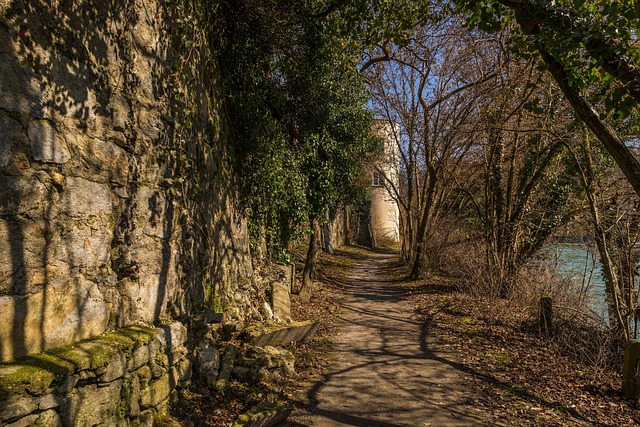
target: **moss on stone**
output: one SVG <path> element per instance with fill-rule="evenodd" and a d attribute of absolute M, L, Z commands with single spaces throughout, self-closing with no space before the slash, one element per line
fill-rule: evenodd
<path fill-rule="evenodd" d="M 239 416 L 233 425 L 233 427 L 243 427 L 253 425 L 262 425 L 261 422 L 267 425 L 274 425 L 285 420 L 288 416 L 293 408 L 292 405 L 280 402 L 262 402 L 247 412 Z M 270 418 L 269 422 L 264 422 L 266 418 Z"/>
<path fill-rule="evenodd" d="M 135 348 L 148 343 L 157 335 L 157 330 L 148 327 L 136 325 L 128 328 L 106 333 L 91 339 L 84 340 L 74 344 L 50 350 L 46 352 L 25 357 L 13 362 L 5 364 L 0 364 L 0 400 L 9 396 L 27 392 L 34 395 L 44 394 L 54 382 L 61 380 L 66 376 L 84 370 L 92 370 L 105 366 L 118 352 L 129 352 Z"/>

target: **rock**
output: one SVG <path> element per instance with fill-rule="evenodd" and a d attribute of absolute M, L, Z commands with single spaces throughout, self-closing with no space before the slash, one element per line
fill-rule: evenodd
<path fill-rule="evenodd" d="M 122 377 L 123 377 L 126 371 L 127 361 L 124 353 L 118 352 L 111 360 L 108 364 L 105 371 L 102 375 L 100 379 L 103 382 L 110 382 Z"/>
<path fill-rule="evenodd" d="M 275 373 L 285 377 L 290 377 L 295 375 L 295 356 L 290 352 L 284 349 L 280 349 L 270 346 L 263 347 L 252 347 L 247 350 L 245 357 L 240 363 L 245 366 L 250 368 L 254 377 L 259 380 L 264 380 L 272 374 Z"/>
<path fill-rule="evenodd" d="M 66 143 L 60 134 L 58 134 L 52 125 L 48 120 L 34 120 L 29 124 L 28 131 L 28 135 L 31 145 L 31 154 L 35 160 L 47 163 L 65 164 L 71 157 L 67 147 Z"/>
<path fill-rule="evenodd" d="M 267 327 L 263 325 L 259 325 L 247 329 L 247 335 L 251 343 L 256 346 L 275 345 L 279 345 L 286 344 L 292 341 L 303 342 L 310 340 L 318 329 L 320 323 L 312 321 L 306 321 L 302 322 L 296 322 L 283 326 L 275 326 Z"/>
<path fill-rule="evenodd" d="M 24 417 L 38 409 L 38 399 L 28 395 L 18 395 L 20 396 L 15 396 L 4 402 L 0 406 L 0 420 L 16 419 L 22 417 Z"/>
<path fill-rule="evenodd" d="M 0 348 L 0 361 L 11 361 L 13 358 L 69 344 L 75 341 L 96 336 L 106 330 L 109 318 L 108 308 L 104 297 L 95 283 L 78 277 L 76 280 L 56 286 L 48 286 L 43 290 L 23 296 L 0 296 L 0 340 L 3 344 Z M 18 342 L 13 339 L 15 322 L 20 322 L 23 333 L 22 341 Z M 13 313 L 21 313 L 16 317 Z"/>
<path fill-rule="evenodd" d="M 61 394 L 65 394 L 72 390 L 74 388 L 78 381 L 78 377 L 74 375 L 68 375 L 57 385 L 56 390 L 57 392 Z"/>
<path fill-rule="evenodd" d="M 178 363 L 176 367 L 178 373 L 179 379 L 178 387 L 182 388 L 187 387 L 190 383 L 193 371 L 193 364 L 190 360 L 185 358 Z M 217 370 L 216 373 L 217 376 Z"/>
<path fill-rule="evenodd" d="M 132 427 L 155 427 L 156 411 L 153 409 L 147 409 L 140 414 L 139 418 L 132 423 Z"/>
<path fill-rule="evenodd" d="M 140 415 L 140 383 L 138 375 L 133 374 L 129 374 L 125 381 L 126 386 L 123 395 L 124 402 L 129 417 L 136 417 Z"/>
<path fill-rule="evenodd" d="M 156 356 L 155 355 L 152 349 L 149 345 L 144 345 L 134 349 L 132 354 L 127 363 L 128 364 L 127 369 L 128 371 L 132 371 L 136 370 L 145 365 L 152 359 Z"/>
<path fill-rule="evenodd" d="M 59 406 L 59 404 L 58 397 L 52 393 L 42 396 L 38 399 L 38 408 L 41 412 L 42 411 L 54 408 Z"/>
<path fill-rule="evenodd" d="M 159 334 L 159 339 L 162 346 L 169 349 L 175 347 L 183 346 L 187 338 L 187 329 L 181 322 L 175 322 L 170 325 L 163 327 Z"/>
<path fill-rule="evenodd" d="M 62 187 L 65 181 L 65 177 L 61 174 L 56 172 L 51 171 L 50 174 L 52 181 L 54 184 L 60 187 Z"/>
<path fill-rule="evenodd" d="M 140 381 L 142 387 L 146 387 L 146 386 L 153 377 L 152 369 L 148 366 L 143 366 L 137 370 L 136 373 Z"/>
<path fill-rule="evenodd" d="M 178 377 L 177 371 L 173 368 L 157 380 L 149 384 L 146 388 L 142 389 L 140 393 L 141 401 L 141 406 L 146 408 L 159 406 L 164 401 L 168 398 L 171 392 L 175 387 L 177 383 Z"/>
<path fill-rule="evenodd" d="M 230 344 L 226 348 L 222 358 L 221 365 L 217 379 L 214 387 L 220 391 L 226 388 L 231 375 L 235 360 L 237 351 L 237 346 Z"/>
<path fill-rule="evenodd" d="M 191 321 L 192 326 L 196 328 L 206 328 L 212 324 L 220 324 L 223 320 L 223 313 L 220 313 L 213 310 L 205 310 L 192 318 Z"/>
<path fill-rule="evenodd" d="M 38 419 L 38 415 L 36 414 L 30 414 L 12 423 L 4 425 L 6 426 L 4 427 L 27 427 L 35 425 L 36 420 Z"/>
<path fill-rule="evenodd" d="M 87 385 L 81 388 L 76 388 L 66 396 L 60 407 L 62 419 L 64 425 L 75 426 L 120 425 L 123 421 L 123 415 L 120 410 L 121 406 L 120 398 L 123 380 L 116 380 L 103 387 L 99 387 L 95 385 Z"/>
<path fill-rule="evenodd" d="M 274 313 L 270 306 L 268 302 L 264 301 L 262 305 L 261 310 L 261 312 L 262 316 L 268 320 L 270 320 L 274 318 Z"/>
<path fill-rule="evenodd" d="M 38 179 L 39 175 L 35 173 L 22 176 L 3 176 L 0 180 L 0 215 L 8 215 L 24 213 L 32 211 L 41 212 L 46 204 L 48 197 L 48 191 L 45 185 Z M 41 243 L 39 246 L 44 247 Z"/>
<path fill-rule="evenodd" d="M 108 185 L 91 181 L 83 178 L 75 177 L 67 177 L 63 203 L 66 209 L 66 213 L 71 216 L 84 220 L 87 216 L 105 214 L 111 216 L 112 212 L 112 201 L 110 189 Z"/>
<path fill-rule="evenodd" d="M 271 427 L 283 422 L 288 418 L 292 411 L 293 407 L 287 404 L 274 403 L 270 402 L 263 402 L 239 417 L 233 425 L 233 427 Z"/>
<path fill-rule="evenodd" d="M 218 374 L 220 359 L 218 350 L 211 347 L 200 351 L 197 357 L 197 363 L 198 375 L 205 380 L 207 384 L 211 386 L 215 385 Z"/>
<path fill-rule="evenodd" d="M 278 320 L 288 322 L 292 320 L 291 313 L 290 284 L 286 282 L 274 282 L 272 285 L 272 297 L 271 297 L 274 314 Z"/>
<path fill-rule="evenodd" d="M 241 366 L 234 366 L 232 372 L 235 377 L 243 381 L 246 380 L 250 380 L 252 375 L 251 369 L 247 367 Z"/>
<path fill-rule="evenodd" d="M 35 426 L 42 427 L 63 427 L 62 420 L 60 416 L 56 411 L 52 410 L 47 410 L 47 411 L 40 413 L 34 423 Z"/>

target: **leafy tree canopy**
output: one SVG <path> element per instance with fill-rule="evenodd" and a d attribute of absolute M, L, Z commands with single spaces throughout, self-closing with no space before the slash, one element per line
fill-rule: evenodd
<path fill-rule="evenodd" d="M 358 45 L 344 33 L 342 16 L 328 10 L 326 2 L 313 0 L 298 2 L 271 0 L 222 1 L 220 10 L 224 34 L 222 38 L 224 47 L 220 55 L 228 98 L 233 156 L 239 174 L 242 197 L 255 243 L 265 235 L 272 257 L 284 256 L 287 243 L 298 236 L 310 219 L 322 217 L 325 209 L 333 207 L 341 200 L 354 196 L 359 159 L 374 148 L 370 131 L 371 115 L 366 109 L 367 95 L 362 78 L 357 73 Z"/>

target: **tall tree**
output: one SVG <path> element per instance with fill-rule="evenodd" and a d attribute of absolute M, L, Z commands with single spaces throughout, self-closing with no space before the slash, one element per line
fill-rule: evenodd
<path fill-rule="evenodd" d="M 390 59 L 373 64 L 367 72 L 373 95 L 373 106 L 378 116 L 398 125 L 394 137 L 401 159 L 401 187 L 393 187 L 393 180 L 385 179 L 401 208 L 405 259 L 412 263 L 412 277 L 420 277 L 426 272 L 429 261 L 426 254 L 436 249 L 436 226 L 444 217 L 444 213 L 453 206 L 457 194 L 455 177 L 474 143 L 470 131 L 471 116 L 475 108 L 475 94 L 479 87 L 493 84 L 496 74 L 487 67 L 488 63 L 482 59 L 484 53 L 476 36 L 462 29 L 457 17 L 435 21 L 416 30 L 413 38 L 406 46 L 399 48 L 389 45 L 383 49 Z"/>
<path fill-rule="evenodd" d="M 608 123 L 604 113 L 613 111 L 623 118 L 635 111 L 640 100 L 640 46 L 637 42 L 637 32 L 640 19 L 636 1 L 623 1 L 517 0 L 461 0 L 456 3 L 471 16 L 469 22 L 487 30 L 497 31 L 511 18 L 518 22 L 524 36 L 518 43 L 521 50 L 541 57 L 578 116 L 598 138 L 626 176 L 636 193 L 640 195 L 640 164 L 613 126 Z M 602 85 L 601 95 L 596 99 L 588 99 L 595 93 L 586 91 L 596 84 Z M 602 106 L 600 114 L 597 110 L 598 105 Z"/>
<path fill-rule="evenodd" d="M 240 175 L 241 192 L 255 242 L 265 235 L 270 255 L 276 259 L 286 257 L 287 244 L 305 230 L 310 231 L 311 238 L 304 277 L 306 286 L 312 275 L 317 249 L 317 223 L 326 209 L 351 196 L 358 172 L 357 159 L 372 149 L 371 116 L 366 107 L 366 93 L 362 79 L 357 72 L 357 49 L 341 32 L 341 17 L 334 12 L 318 17 L 318 12 L 326 3 L 321 1 L 291 2 L 275 0 L 244 0 L 222 3 L 221 11 L 229 42 L 219 56 L 227 72 L 228 107 L 235 159 Z"/>

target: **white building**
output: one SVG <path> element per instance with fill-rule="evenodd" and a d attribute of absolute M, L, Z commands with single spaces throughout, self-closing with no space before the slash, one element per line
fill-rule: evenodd
<path fill-rule="evenodd" d="M 381 156 L 374 166 L 371 179 L 371 204 L 370 217 L 372 238 L 376 246 L 392 245 L 400 241 L 399 229 L 400 221 L 399 209 L 395 191 L 399 188 L 398 170 L 399 158 L 399 149 L 397 141 L 399 134 L 399 125 L 385 120 L 375 120 L 373 124 L 373 133 L 382 138 L 381 151 Z"/>

